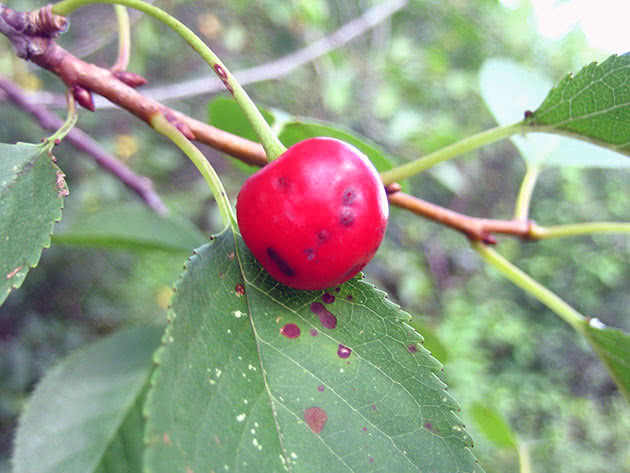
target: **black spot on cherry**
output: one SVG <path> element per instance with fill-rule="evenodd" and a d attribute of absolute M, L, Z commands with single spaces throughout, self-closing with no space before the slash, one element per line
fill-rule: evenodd
<path fill-rule="evenodd" d="M 318 241 L 321 243 L 329 239 L 329 234 L 327 230 L 321 230 L 319 231 L 318 231 L 316 236 L 317 236 Z"/>
<path fill-rule="evenodd" d="M 306 255 L 308 261 L 312 261 L 315 257 L 316 255 L 316 251 L 312 248 L 308 248 L 304 250 L 304 252 Z"/>
<path fill-rule="evenodd" d="M 345 190 L 344 191 L 342 197 L 342 204 L 347 206 L 352 204 L 355 200 L 356 198 L 356 194 L 355 190 L 351 187 L 350 187 Z"/>
<path fill-rule="evenodd" d="M 353 225 L 355 218 L 355 213 L 352 209 L 348 208 L 343 208 L 340 213 L 339 218 L 339 222 L 342 226 L 347 227 L 349 227 Z"/>
<path fill-rule="evenodd" d="M 267 254 L 273 262 L 283 274 L 289 277 L 294 277 L 295 273 L 293 269 L 289 265 L 273 248 L 269 247 L 266 251 Z"/>

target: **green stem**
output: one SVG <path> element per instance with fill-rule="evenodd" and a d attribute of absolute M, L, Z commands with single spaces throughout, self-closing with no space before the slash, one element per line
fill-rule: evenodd
<path fill-rule="evenodd" d="M 78 113 L 74 96 L 71 90 L 66 91 L 66 98 L 68 109 L 66 120 L 58 130 L 52 135 L 44 140 L 44 144 L 51 149 L 69 133 L 75 125 L 78 119 Z"/>
<path fill-rule="evenodd" d="M 162 113 L 157 113 L 152 116 L 150 122 L 151 126 L 158 132 L 169 138 L 174 144 L 180 148 L 196 166 L 206 181 L 217 203 L 223 222 L 226 227 L 230 225 L 235 231 L 237 227 L 236 219 L 232 210 L 227 194 L 219 177 L 211 165 L 206 158 L 196 146 L 190 141 L 172 124 L 166 119 Z"/>
<path fill-rule="evenodd" d="M 514 220 L 527 220 L 529 217 L 529 212 L 532 195 L 540 170 L 540 165 L 528 165 L 527 169 L 520 187 L 515 206 Z"/>
<path fill-rule="evenodd" d="M 585 317 L 573 308 L 558 296 L 515 266 L 497 252 L 491 248 L 478 241 L 472 241 L 472 245 L 485 261 L 496 268 L 501 274 L 517 286 L 527 292 L 549 308 L 579 332 L 583 334 L 584 330 Z"/>
<path fill-rule="evenodd" d="M 469 137 L 431 153 L 421 158 L 381 173 L 381 178 L 384 184 L 388 185 L 419 173 L 439 163 L 480 147 L 505 138 L 515 134 L 524 132 L 527 130 L 521 121 L 515 124 L 493 128 Z"/>
<path fill-rule="evenodd" d="M 118 4 L 139 10 L 153 17 L 167 25 L 182 37 L 211 67 L 227 88 L 232 94 L 260 139 L 269 160 L 273 160 L 283 153 L 286 149 L 274 134 L 258 109 L 241 86 L 227 68 L 205 43 L 187 27 L 182 23 L 164 11 L 141 0 L 63 0 L 53 6 L 52 10 L 55 14 L 67 16 L 80 7 L 91 4 L 98 3 Z"/>
<path fill-rule="evenodd" d="M 129 15 L 126 7 L 119 5 L 114 5 L 114 7 L 117 19 L 119 32 L 118 51 L 118 55 L 116 63 L 111 68 L 114 72 L 126 70 L 128 66 L 130 57 L 131 36 Z"/>
<path fill-rule="evenodd" d="M 537 225 L 533 225 L 530 232 L 530 236 L 534 239 L 543 239 L 593 234 L 630 233 L 630 223 L 618 222 L 589 222 L 587 223 L 571 224 L 543 227 Z"/>
<path fill-rule="evenodd" d="M 521 442 L 518 447 L 517 452 L 518 450 L 519 465 L 520 469 L 519 470 L 520 473 L 532 473 L 531 458 L 528 447 L 523 443 Z"/>

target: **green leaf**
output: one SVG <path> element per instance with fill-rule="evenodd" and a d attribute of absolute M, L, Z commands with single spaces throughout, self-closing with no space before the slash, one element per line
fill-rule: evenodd
<path fill-rule="evenodd" d="M 479 402 L 474 402 L 470 408 L 470 413 L 480 431 L 485 435 L 487 439 L 494 443 L 498 448 L 513 448 L 518 451 L 518 444 L 514 434 L 509 425 L 500 413 L 495 409 Z"/>
<path fill-rule="evenodd" d="M 525 110 L 533 110 L 543 102 L 552 86 L 551 80 L 539 72 L 521 65 L 509 59 L 494 58 L 486 61 L 480 70 L 479 77 L 482 96 L 499 125 L 509 125 L 523 119 Z M 630 168 L 630 160 L 616 152 L 590 143 L 552 134 L 540 133 L 531 133 L 524 136 L 512 136 L 511 140 L 525 160 L 531 164 L 544 164 L 545 166 L 568 167 Z"/>
<path fill-rule="evenodd" d="M 209 124 L 220 129 L 252 141 L 260 142 L 257 135 L 239 106 L 236 101 L 231 98 L 220 96 L 211 101 L 208 105 Z M 249 165 L 235 158 L 231 158 L 234 165 L 242 171 L 248 174 L 252 174 L 260 168 L 255 166 Z M 260 111 L 267 123 L 273 126 L 275 119 L 274 115 L 267 110 L 259 107 Z"/>
<path fill-rule="evenodd" d="M 374 165 L 379 172 L 385 171 L 390 169 L 394 166 L 382 150 L 364 138 L 350 132 L 315 121 L 308 120 L 285 123 L 279 136 L 280 140 L 287 148 L 303 140 L 314 137 L 329 137 L 338 139 L 346 142 L 354 146 L 366 155 Z"/>
<path fill-rule="evenodd" d="M 423 471 L 458 472 L 482 471 L 469 449 L 472 441 L 454 411 L 458 407 L 437 375 L 441 366 L 421 345 L 422 338 L 406 323 L 410 318 L 372 286 L 356 278 L 323 296 L 323 291 L 295 291 L 278 284 L 261 269 L 239 238 L 226 231 L 192 257 L 182 278 L 177 285 L 164 344 L 155 357 L 158 364 L 146 404 L 148 449 L 144 461 L 148 472 L 200 471 L 277 472 L 352 472 L 389 471 L 398 473 Z"/>
<path fill-rule="evenodd" d="M 551 90 L 540 107 L 526 121 L 529 125 L 542 131 L 563 134 L 579 138 L 630 156 L 630 53 L 621 56 L 613 55 L 600 64 L 594 62 L 585 67 L 574 76 L 569 74 L 555 87 Z"/>
<path fill-rule="evenodd" d="M 20 287 L 31 267 L 35 267 L 41 257 L 42 249 L 50 246 L 50 236 L 53 230 L 54 223 L 60 219 L 64 196 L 68 193 L 63 173 L 53 162 L 44 145 L 19 143 L 14 145 L 0 144 L 0 305 L 4 302 L 12 289 Z"/>
<path fill-rule="evenodd" d="M 57 243 L 61 243 L 82 246 L 91 246 L 109 248 L 117 248 L 157 250 L 188 253 L 208 240 L 199 229 L 187 220 L 173 215 L 166 217 L 157 214 L 144 206 L 132 205 L 121 205 L 106 208 L 97 212 L 82 215 L 77 218 L 68 229 L 58 233 L 53 239 Z"/>
<path fill-rule="evenodd" d="M 163 330 L 158 327 L 138 327 L 117 333 L 73 354 L 46 375 L 35 390 L 20 420 L 13 459 L 15 473 L 46 473 L 137 472 L 141 459 L 143 422 L 139 406 L 152 366 L 152 354 L 159 344 Z"/>
<path fill-rule="evenodd" d="M 583 332 L 595 351 L 606 366 L 609 372 L 620 390 L 630 403 L 630 335 L 625 333 L 620 330 L 608 327 L 595 318 L 591 318 L 583 324 Z"/>

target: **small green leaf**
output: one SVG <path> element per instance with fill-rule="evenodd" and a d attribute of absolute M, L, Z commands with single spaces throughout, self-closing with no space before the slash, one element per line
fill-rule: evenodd
<path fill-rule="evenodd" d="M 356 279 L 329 291 L 295 291 L 279 284 L 263 271 L 239 238 L 226 231 L 194 254 L 176 288 L 164 344 L 155 357 L 158 364 L 146 404 L 148 445 L 144 463 L 148 472 L 200 471 L 277 472 L 358 472 L 389 471 L 399 473 L 425 471 L 457 473 L 481 471 L 468 447 L 473 443 L 455 412 L 457 405 L 437 375 L 441 366 L 421 345 L 422 338 L 406 323 L 410 318 L 369 284 Z"/>
<path fill-rule="evenodd" d="M 143 206 L 135 205 L 121 205 L 106 208 L 97 212 L 82 215 L 77 218 L 68 229 L 60 232 L 52 238 L 55 242 L 80 246 L 89 246 L 109 248 L 146 249 L 188 253 L 208 240 L 199 229 L 186 219 L 172 215 L 167 217 L 161 216 Z"/>
<path fill-rule="evenodd" d="M 246 139 L 257 142 L 260 142 L 259 138 L 239 106 L 236 101 L 230 98 L 219 96 L 211 101 L 208 105 L 209 124 L 215 127 Z M 233 164 L 242 171 L 248 174 L 256 172 L 259 168 L 255 166 L 249 165 L 233 157 L 232 160 Z M 273 126 L 275 119 L 274 115 L 268 110 L 258 107 L 266 122 Z"/>
<path fill-rule="evenodd" d="M 595 318 L 592 318 L 584 323 L 583 332 L 595 351 L 606 366 L 609 372 L 620 390 L 630 403 L 630 335 L 625 333 L 620 330 L 608 327 Z"/>
<path fill-rule="evenodd" d="M 0 144 L 0 305 L 4 302 L 12 289 L 20 287 L 31 267 L 35 267 L 41 257 L 42 249 L 50 246 L 50 238 L 55 222 L 60 219 L 64 196 L 68 193 L 63 173 L 52 160 L 44 145 L 19 143 L 14 145 Z"/>
<path fill-rule="evenodd" d="M 601 64 L 593 63 L 585 67 L 574 76 L 569 74 L 555 87 L 551 90 L 542 104 L 526 121 L 532 127 L 545 131 L 573 136 L 630 156 L 630 52 L 620 56 L 613 55 Z"/>
<path fill-rule="evenodd" d="M 74 473 L 137 472 L 141 461 L 143 421 L 140 410 L 141 399 L 152 367 L 152 354 L 159 344 L 163 329 L 156 327 L 138 327 L 117 333 L 73 354 L 46 375 L 37 387 L 20 419 L 13 460 L 14 473 Z"/>
<path fill-rule="evenodd" d="M 543 102 L 552 86 L 551 80 L 539 72 L 521 65 L 509 59 L 493 58 L 484 62 L 479 74 L 480 85 L 482 96 L 499 125 L 509 125 L 523 119 L 525 110 L 533 110 Z M 544 164 L 545 166 L 568 167 L 630 168 L 630 160 L 616 152 L 590 143 L 552 134 L 540 133 L 530 133 L 524 136 L 512 136 L 511 140 L 525 160 L 531 164 Z"/>
<path fill-rule="evenodd" d="M 476 425 L 485 436 L 499 448 L 513 448 L 518 450 L 518 444 L 512 430 L 507 422 L 497 410 L 490 407 L 479 402 L 474 402 L 470 409 L 470 413 L 475 421 Z"/>

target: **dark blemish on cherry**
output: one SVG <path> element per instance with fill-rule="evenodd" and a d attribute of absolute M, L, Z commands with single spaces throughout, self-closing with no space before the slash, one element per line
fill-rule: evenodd
<path fill-rule="evenodd" d="M 319 392 L 323 392 L 325 390 L 325 386 L 321 385 L 319 385 L 317 389 L 318 389 Z"/>
<path fill-rule="evenodd" d="M 343 192 L 342 201 L 343 205 L 350 205 L 354 202 L 356 198 L 356 194 L 355 190 L 351 187 L 349 187 Z"/>
<path fill-rule="evenodd" d="M 347 302 L 348 301 L 352 301 L 353 300 L 353 296 L 350 294 L 349 293 L 346 297 Z"/>
<path fill-rule="evenodd" d="M 310 335 L 313 336 L 317 336 L 318 334 L 318 333 L 317 329 L 314 329 L 314 328 L 310 330 Z"/>
<path fill-rule="evenodd" d="M 349 358 L 352 352 L 353 351 L 349 348 L 341 344 L 339 344 L 337 354 L 340 358 L 345 359 Z"/>
<path fill-rule="evenodd" d="M 318 316 L 321 324 L 326 328 L 330 329 L 334 329 L 337 324 L 337 320 L 336 316 L 327 310 L 320 302 L 315 302 L 310 305 L 310 309 L 314 314 Z"/>
<path fill-rule="evenodd" d="M 295 276 L 295 272 L 289 265 L 273 248 L 269 247 L 266 251 L 267 254 L 283 274 L 289 277 Z"/>
<path fill-rule="evenodd" d="M 417 348 L 416 345 L 409 345 L 407 348 L 410 353 L 415 353 L 417 352 Z"/>
<path fill-rule="evenodd" d="M 290 339 L 294 339 L 299 337 L 301 333 L 299 326 L 293 323 L 287 323 L 289 324 L 285 324 L 280 330 L 280 333 L 286 337 Z"/>
<path fill-rule="evenodd" d="M 329 236 L 329 234 L 327 230 L 321 230 L 317 232 L 317 235 L 316 235 L 320 243 L 325 241 L 328 240 Z"/>
<path fill-rule="evenodd" d="M 352 209 L 348 208 L 343 208 L 341 211 L 339 218 L 339 222 L 342 226 L 347 227 L 352 226 L 354 222 L 355 218 L 355 213 Z"/>
<path fill-rule="evenodd" d="M 329 293 L 324 293 L 322 296 L 322 301 L 326 304 L 330 304 L 334 302 L 335 300 L 335 296 Z"/>
<path fill-rule="evenodd" d="M 304 419 L 311 430 L 316 434 L 320 434 L 324 427 L 327 420 L 327 414 L 322 408 L 318 407 L 312 407 L 304 410 Z"/>
<path fill-rule="evenodd" d="M 285 176 L 282 176 L 278 177 L 276 182 L 277 182 L 278 187 L 283 188 L 289 187 L 288 186 L 288 181 Z"/>
<path fill-rule="evenodd" d="M 306 255 L 308 261 L 312 261 L 315 257 L 316 255 L 316 251 L 312 248 L 308 248 L 304 250 L 304 252 Z"/>
<path fill-rule="evenodd" d="M 245 294 L 245 289 L 243 285 L 244 284 L 237 284 L 235 287 L 235 291 L 238 296 L 241 296 Z"/>

